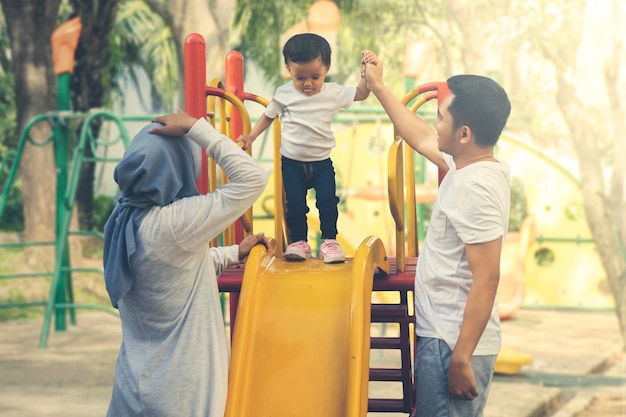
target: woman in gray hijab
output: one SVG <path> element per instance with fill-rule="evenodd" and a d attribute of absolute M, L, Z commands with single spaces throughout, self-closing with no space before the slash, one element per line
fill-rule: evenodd
<path fill-rule="evenodd" d="M 262 233 L 246 237 L 240 244 L 228 247 L 208 248 L 208 242 L 243 214 L 263 192 L 268 178 L 267 173 L 231 140 L 220 134 L 204 119 L 197 119 L 180 112 L 158 117 L 136 135 L 113 174 L 120 189 L 113 212 L 105 225 L 104 272 L 107 289 L 113 305 L 119 310 L 122 328 L 122 342 L 116 366 L 115 378 L 108 415 L 112 417 L 151 416 L 222 417 L 225 409 L 229 355 L 216 278 L 226 268 L 246 257 L 254 244 L 268 244 Z M 224 171 L 230 182 L 207 195 L 201 195 L 195 186 L 201 167 L 201 147 Z"/>

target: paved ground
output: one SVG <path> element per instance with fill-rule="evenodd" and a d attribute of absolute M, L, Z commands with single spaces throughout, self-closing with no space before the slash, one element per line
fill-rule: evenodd
<path fill-rule="evenodd" d="M 504 345 L 532 355 L 533 363 L 527 366 L 516 376 L 496 376 L 485 415 L 491 417 L 626 417 L 626 357 L 621 353 L 616 316 L 612 313 L 560 311 L 520 310 L 513 319 L 503 322 Z M 105 415 L 111 390 L 116 357 L 121 335 L 118 318 L 105 313 L 93 312 L 79 314 L 77 325 L 64 332 L 52 332 L 46 350 L 38 349 L 41 320 L 0 322 L 0 417 L 100 417 Z M 392 355 L 372 354 L 372 361 L 375 366 L 391 365 L 396 359 Z M 381 392 L 389 392 L 393 387 L 372 387 Z M 403 414 L 386 414 L 386 416 L 403 416 Z M 370 416 L 383 417 L 382 413 Z"/>

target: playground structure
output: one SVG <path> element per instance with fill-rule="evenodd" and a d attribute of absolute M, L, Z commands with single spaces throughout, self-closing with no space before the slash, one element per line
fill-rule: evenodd
<path fill-rule="evenodd" d="M 584 213 L 582 192 L 579 179 L 567 169 L 563 162 L 558 162 L 544 152 L 517 136 L 505 132 L 501 138 L 498 148 L 499 155 L 510 163 L 513 176 L 522 180 L 527 207 L 527 219 L 521 228 L 528 227 L 529 238 L 525 242 L 526 250 L 519 254 L 524 260 L 518 259 L 517 273 L 522 273 L 525 290 L 522 306 L 526 308 L 578 308 L 594 310 L 610 310 L 614 308 L 614 300 L 608 288 L 606 274 L 596 250 Z M 502 259 L 506 262 L 515 262 L 505 254 Z M 519 241 L 524 239 L 524 230 L 519 231 Z"/>
<path fill-rule="evenodd" d="M 369 237 L 364 240 L 352 259 L 341 265 L 325 265 L 316 260 L 309 260 L 295 266 L 275 257 L 256 255 L 250 257 L 245 268 L 231 268 L 217 280 L 221 290 L 230 293 L 230 318 L 232 335 L 231 377 L 227 415 L 239 415 L 253 408 L 258 412 L 259 403 L 267 415 L 292 415 L 285 401 L 261 401 L 251 383 L 263 375 L 263 388 L 275 398 L 280 391 L 287 398 L 301 398 L 293 403 L 300 411 L 311 408 L 311 415 L 319 415 L 320 410 L 312 404 L 323 404 L 325 415 L 364 415 L 368 411 L 400 412 L 411 413 L 413 393 L 409 299 L 408 294 L 412 289 L 414 271 L 404 274 L 405 258 L 394 269 L 378 237 Z M 191 34 L 185 42 L 185 62 L 186 74 L 187 111 L 194 117 L 205 117 L 207 96 L 220 93 L 208 87 L 205 78 L 205 45 L 202 36 Z M 274 233 L 277 253 L 282 253 L 286 244 L 282 215 L 284 205 L 278 153 L 280 142 L 279 122 L 274 121 Z M 232 51 L 226 56 L 226 90 L 243 99 L 266 105 L 267 101 L 243 91 L 243 60 L 238 52 Z M 231 120 L 230 137 L 237 138 L 241 132 L 249 132 L 250 122 L 246 112 L 230 95 L 222 94 L 228 103 L 221 107 L 220 121 Z M 396 369 L 369 369 L 369 348 L 400 350 L 402 365 Z M 402 384 L 402 398 L 367 399 L 367 381 L 396 381 Z M 399 324 L 400 332 L 396 337 L 369 337 L 370 322 Z M 240 234 L 253 232 L 251 223 L 244 219 L 225 233 L 223 244 L 235 243 Z M 370 304 L 372 290 L 398 292 L 400 300 L 393 304 Z M 319 366 L 326 363 L 334 365 L 332 383 Z M 399 214 L 404 210 L 404 195 L 395 196 L 394 203 Z M 242 125 L 239 131 L 233 124 L 235 109 L 240 111 Z M 213 99 L 209 98 L 209 121 L 215 122 Z M 404 221 L 396 230 L 397 239 L 404 239 Z M 201 184 L 208 181 L 199 179 L 200 192 L 210 192 L 215 183 L 203 190 Z M 395 156 L 403 166 L 401 153 Z M 297 362 L 287 360 L 296 354 Z"/>
<path fill-rule="evenodd" d="M 125 127 L 121 120 L 110 112 L 100 111 L 87 114 L 77 114 L 70 111 L 69 79 L 74 63 L 73 58 L 81 28 L 80 20 L 76 18 L 68 21 L 59 27 L 52 35 L 52 44 L 54 64 L 54 72 L 57 76 L 57 111 L 36 116 L 28 122 L 21 135 L 16 152 L 6 152 L 0 164 L 0 172 L 4 172 L 4 166 L 9 167 L 7 179 L 3 184 L 0 212 L 1 217 L 7 203 L 10 189 L 16 179 L 20 160 L 27 145 L 38 147 L 52 146 L 56 168 L 55 235 L 54 241 L 3 243 L 0 247 L 13 248 L 54 246 L 54 265 L 52 271 L 40 271 L 24 273 L 0 274 L 0 279 L 43 278 L 50 278 L 49 295 L 47 299 L 42 301 L 24 301 L 3 303 L 0 308 L 45 306 L 45 315 L 40 344 L 43 349 L 46 345 L 52 319 L 54 318 L 56 330 L 65 330 L 68 322 L 76 323 L 75 311 L 79 308 L 109 310 L 97 304 L 78 304 L 74 302 L 72 276 L 73 272 L 102 273 L 100 269 L 71 267 L 68 240 L 71 235 L 101 237 L 101 234 L 88 231 L 71 231 L 70 226 L 76 195 L 81 164 L 85 162 L 113 162 L 109 158 L 85 157 L 87 147 L 91 147 L 91 155 L 98 155 L 94 148 L 110 146 L 121 139 L 126 147 L 129 142 Z M 119 134 L 112 142 L 100 141 L 92 135 L 90 126 L 96 121 L 108 121 L 114 124 Z M 51 128 L 51 136 L 39 142 L 35 141 L 30 135 L 31 130 L 39 123 L 49 123 Z M 71 162 L 68 159 L 68 143 L 77 122 L 83 124 Z"/>
<path fill-rule="evenodd" d="M 315 258 L 295 265 L 259 249 L 249 259 L 242 277 L 242 268 L 232 268 L 218 279 L 220 290 L 230 293 L 230 310 L 232 339 L 231 374 L 226 415 L 233 416 L 254 412 L 264 415 L 288 416 L 295 414 L 364 416 L 368 411 L 411 413 L 414 407 L 413 351 L 414 335 L 411 325 L 414 321 L 409 301 L 413 286 L 418 249 L 417 202 L 424 198 L 416 192 L 414 153 L 394 131 L 394 141 L 389 149 L 387 176 L 388 200 L 394 223 L 395 258 L 387 257 L 384 246 L 377 237 L 369 236 L 359 246 L 353 258 L 341 265 L 325 265 Z M 200 103 L 206 100 L 203 89 L 204 38 L 192 34 L 186 39 L 185 68 L 198 73 L 186 74 L 197 86 L 187 86 L 188 109 L 198 109 L 197 117 L 202 117 Z M 278 162 L 280 144 L 279 123 L 274 121 L 274 206 L 275 250 L 282 254 L 286 244 L 283 222 L 284 203 Z M 448 91 L 446 83 L 436 82 L 416 87 L 402 100 L 414 113 L 429 100 L 441 100 Z M 265 105 L 266 101 L 243 91 L 243 59 L 234 51 L 226 56 L 226 80 L 230 78 L 237 96 Z M 369 350 L 400 350 L 400 368 L 369 368 Z M 368 381 L 400 382 L 402 398 L 368 398 Z M 517 373 L 521 366 L 530 362 L 531 357 L 508 348 L 495 365 L 507 373 Z M 398 332 L 392 336 L 370 334 L 370 323 L 395 324 Z M 372 293 L 395 293 L 396 297 L 382 296 L 374 303 Z M 246 233 L 252 233 L 252 224 L 245 220 L 240 223 Z M 380 192 L 362 194 L 379 198 Z M 227 113 L 224 118 L 232 121 L 234 115 Z M 240 136 L 233 127 L 231 138 Z M 250 127 L 245 123 L 242 132 L 247 133 Z M 332 379 L 324 369 L 332 369 Z M 212 94 L 211 88 L 205 87 L 206 94 Z M 229 68 L 234 63 L 241 68 Z M 209 110 L 209 120 L 215 116 Z"/>
<path fill-rule="evenodd" d="M 331 404 L 339 415 L 363 415 L 368 411 L 391 411 L 410 412 L 412 406 L 411 355 L 409 299 L 407 293 L 412 284 L 412 273 L 408 273 L 402 282 L 386 279 L 391 269 L 382 242 L 373 236 L 364 240 L 350 261 L 342 265 L 323 266 L 316 272 L 307 261 L 305 271 L 290 272 L 287 265 L 279 266 L 278 276 L 289 275 L 289 279 L 274 280 L 271 270 L 252 275 L 258 283 L 273 282 L 273 286 L 247 290 L 242 284 L 243 268 L 232 268 L 218 280 L 221 290 L 230 293 L 231 312 L 230 317 L 233 336 L 233 364 L 240 362 L 245 364 L 239 368 L 250 373 L 250 368 L 242 359 L 248 349 L 239 347 L 237 340 L 246 340 L 251 336 L 246 331 L 246 300 L 260 300 L 262 311 L 266 311 L 266 294 L 282 294 L 284 300 L 298 300 L 297 295 L 313 302 L 326 300 L 329 293 L 336 293 L 335 310 L 326 321 L 318 319 L 329 313 L 307 314 L 318 327 L 316 341 L 325 341 L 327 359 L 339 353 L 332 361 L 333 365 L 345 364 L 343 371 L 337 370 L 339 376 L 343 375 L 334 386 L 341 389 L 324 390 L 320 395 L 339 395 L 339 398 L 318 398 L 324 404 Z M 41 244 L 55 246 L 54 269 L 50 271 L 27 275 L 49 278 L 49 298 L 33 303 L 8 303 L 1 307 L 43 306 L 45 310 L 40 342 L 41 349 L 46 347 L 53 320 L 57 331 L 65 330 L 68 323 L 76 324 L 75 310 L 87 308 L 97 308 L 112 312 L 113 310 L 99 305 L 79 304 L 74 301 L 72 274 L 80 270 L 70 264 L 69 237 L 86 232 L 71 230 L 80 166 L 86 162 L 115 162 L 119 159 L 85 158 L 85 148 L 90 147 L 94 155 L 99 155 L 98 151 L 120 141 L 128 146 L 128 136 L 122 119 L 106 112 L 83 114 L 73 113 L 64 109 L 34 118 L 21 136 L 17 152 L 11 153 L 2 163 L 10 165 L 8 179 L 3 185 L 0 215 L 4 209 L 9 191 L 17 176 L 20 158 L 26 146 L 54 146 L 59 174 L 58 179 L 56 237 L 53 242 L 18 242 L 19 247 Z M 243 103 L 235 94 L 238 90 L 231 85 L 233 72 L 229 72 L 225 84 L 215 80 L 208 86 L 204 78 L 204 65 L 186 65 L 186 71 L 193 67 L 197 72 L 186 74 L 188 101 L 185 110 L 197 117 L 205 117 L 231 138 L 249 130 L 250 120 Z M 401 351 L 402 365 L 399 369 L 369 369 L 369 347 L 377 349 L 397 349 Z M 402 385 L 402 399 L 367 399 L 369 378 L 381 381 L 398 380 Z M 250 210 L 235 224 L 226 230 L 211 245 L 235 243 L 243 234 L 252 232 L 252 219 Z M 120 133 L 109 143 L 90 136 L 90 123 L 97 118 L 112 122 Z M 218 177 L 225 180 L 214 163 L 205 159 L 202 176 L 197 186 L 205 192 L 217 186 Z M 370 339 L 370 323 L 375 321 L 399 324 L 401 337 Z M 63 128 L 63 133 L 54 134 L 42 143 L 35 143 L 30 136 L 31 126 L 37 123 L 51 123 L 53 132 Z M 372 288 L 400 293 L 400 301 L 392 305 L 370 305 Z M 294 281 L 295 276 L 306 286 L 310 286 L 310 279 L 319 279 L 323 291 L 309 300 L 309 292 L 281 286 Z M 204 64 L 204 39 L 198 35 L 189 35 L 185 55 L 196 53 Z M 74 129 L 70 129 L 70 121 L 83 124 L 71 161 L 67 160 L 68 149 L 62 145 L 67 143 Z M 265 266 L 268 258 L 262 254 L 250 255 L 246 271 L 262 271 L 252 263 L 256 259 Z M 227 55 L 227 66 L 234 65 L 243 75 L 243 64 L 240 54 Z M 276 246 L 284 247 L 282 221 L 276 221 Z M 310 325 L 308 331 L 292 333 L 297 337 L 310 337 L 316 333 Z M 22 274 L 4 274 L 2 280 L 25 278 Z M 245 400 L 231 400 L 229 404 L 246 407 Z M 296 366 L 291 371 L 291 377 L 302 380 Z M 276 216 L 282 215 L 282 202 L 275 204 Z M 352 335 L 344 345 L 338 342 L 347 332 Z M 304 358 L 309 360 L 318 349 L 308 351 Z M 242 321 L 236 320 L 237 308 L 241 308 Z M 69 84 L 59 81 L 59 88 L 67 88 Z M 263 295 L 246 297 L 246 291 Z M 231 398 L 237 398 L 236 389 L 231 389 Z M 293 303 L 284 307 L 303 308 Z M 330 323 L 336 326 L 335 331 L 330 331 Z M 253 97 L 262 105 L 264 99 Z M 300 319 L 291 324 L 300 326 Z M 354 278 L 345 280 L 346 273 Z M 275 190 L 283 189 L 279 182 Z M 243 302 L 237 302 L 241 292 Z M 66 101 L 61 107 L 70 107 Z M 235 324 L 241 322 L 241 331 Z M 275 138 L 280 138 L 278 129 Z M 95 270 L 82 272 L 103 272 Z"/>
<path fill-rule="evenodd" d="M 369 341 L 370 333 L 370 302 L 373 279 L 378 270 L 388 272 L 389 266 L 382 241 L 372 236 L 363 242 L 350 262 L 337 265 L 328 265 L 317 259 L 301 263 L 288 262 L 280 258 L 268 258 L 260 248 L 249 257 L 244 274 L 239 302 L 240 306 L 233 337 L 233 345 L 226 416 L 257 415 L 364 416 L 368 408 L 368 380 L 370 357 Z"/>
<path fill-rule="evenodd" d="M 363 415 L 367 411 L 410 413 L 413 406 L 412 355 L 413 342 L 411 296 L 421 226 L 418 202 L 429 202 L 434 192 L 417 184 L 415 155 L 394 132 L 392 144 L 372 140 L 373 158 L 378 161 L 387 152 L 387 167 L 369 164 L 383 171 L 387 184 L 376 183 L 373 177 L 364 186 L 349 187 L 353 183 L 344 177 L 346 195 L 375 209 L 354 211 L 360 215 L 340 214 L 340 232 L 353 249 L 353 258 L 343 265 L 325 265 L 314 259 L 295 266 L 270 257 L 260 248 L 255 248 L 245 266 L 229 269 L 218 281 L 222 291 L 229 293 L 231 329 L 233 336 L 232 375 L 227 414 L 239 415 L 260 402 L 260 385 L 269 401 L 263 403 L 264 410 L 283 409 L 290 400 L 298 404 L 298 412 L 308 408 L 310 399 L 333 406 L 332 411 L 311 408 L 313 415 Z M 14 158 L 17 162 L 24 146 L 31 141 L 28 133 L 32 124 L 53 120 L 53 138 L 59 168 L 68 166 L 63 146 L 68 120 L 84 120 L 83 129 L 70 164 L 71 172 L 59 169 L 57 201 L 57 236 L 54 242 L 45 243 L 57 248 L 54 271 L 44 274 L 51 278 L 49 299 L 36 304 L 46 306 L 40 345 L 45 348 L 53 316 L 58 330 L 65 329 L 67 313 L 75 323 L 74 311 L 78 308 L 100 308 L 74 303 L 72 292 L 72 268 L 69 262 L 68 243 L 79 168 L 85 161 L 85 146 L 110 146 L 89 136 L 89 124 L 98 117 L 113 122 L 121 133 L 117 139 L 128 145 L 128 136 L 121 118 L 106 112 L 79 115 L 66 112 L 67 102 L 58 104 L 60 112 L 34 119 L 24 132 Z M 190 35 L 185 44 L 185 57 L 193 62 L 185 64 L 187 111 L 195 117 L 205 117 L 229 137 L 236 138 L 250 129 L 250 118 L 242 102 L 251 101 L 263 106 L 268 103 L 262 98 L 245 92 L 243 85 L 243 60 L 237 52 L 226 56 L 226 83 L 216 80 L 206 84 L 204 40 L 198 35 Z M 528 261 L 551 239 L 536 233 L 541 220 L 535 220 L 535 228 L 530 221 L 515 259 L 524 259 L 513 268 L 516 278 L 507 318 L 524 303 L 524 292 L 528 296 Z M 284 247 L 282 184 L 277 159 L 274 155 L 271 214 L 276 247 L 280 252 Z M 251 214 L 266 211 L 262 201 L 211 244 L 232 244 L 254 230 L 269 230 Z M 435 100 L 445 83 L 432 83 L 415 88 L 402 99 L 415 112 L 428 101 Z M 369 369 L 369 349 L 399 349 L 401 365 L 396 369 Z M 367 381 L 394 381 L 402 383 L 402 398 L 367 399 Z M 220 176 L 214 162 L 206 161 L 198 187 L 203 193 L 214 189 Z M 370 322 L 397 325 L 397 332 L 391 337 L 369 335 Z M 0 216 L 18 165 L 15 161 L 0 202 Z M 387 229 L 383 239 L 362 233 L 378 223 Z M 274 152 L 278 151 L 280 138 L 279 123 L 275 122 L 273 132 Z M 570 242 L 553 242 L 584 247 L 590 243 L 579 236 Z M 354 125 L 347 139 L 353 141 L 363 127 Z M 339 133 L 337 151 L 346 144 Z M 295 363 L 313 366 L 305 371 Z M 521 363 L 513 351 L 513 365 Z M 372 212 L 365 221 L 357 216 Z M 98 158 L 95 162 L 111 162 L 115 160 Z M 320 391 L 311 392 L 310 386 L 320 386 Z M 341 227 L 344 220 L 353 230 Z M 271 348 L 272 352 L 263 352 L 262 347 Z M 262 385 L 254 383 L 263 377 Z M 380 129 L 377 119 L 373 127 Z M 67 88 L 61 81 L 58 88 Z M 328 369 L 334 373 L 328 378 Z"/>

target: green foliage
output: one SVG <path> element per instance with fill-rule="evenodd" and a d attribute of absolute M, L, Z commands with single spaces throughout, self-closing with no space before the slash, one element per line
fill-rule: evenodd
<path fill-rule="evenodd" d="M 358 74 L 358 65 L 360 58 L 360 51 L 367 49 L 374 51 L 384 63 L 384 77 L 386 85 L 399 96 L 404 93 L 404 77 L 401 70 L 404 59 L 404 51 L 408 41 L 433 39 L 438 43 L 437 23 L 435 19 L 439 18 L 443 15 L 442 6 L 436 2 L 407 2 L 403 0 L 373 0 L 361 3 L 360 7 L 356 7 L 350 11 L 341 9 L 342 21 L 339 33 L 339 42 L 338 61 L 340 74 Z M 445 53 L 440 53 L 438 59 L 445 60 Z M 425 68 L 431 73 L 433 69 Z"/>
<path fill-rule="evenodd" d="M 35 318 L 43 317 L 43 311 L 41 308 L 25 307 L 12 307 L 8 308 L 0 308 L 0 321 L 4 321 Z M 6 297 L 0 297 L 0 304 L 5 303 L 22 303 L 27 302 L 25 294 L 19 288 L 10 288 Z"/>
<path fill-rule="evenodd" d="M 262 68 L 269 80 L 276 85 L 281 82 L 279 65 L 280 61 L 279 40 L 281 32 L 300 20 L 303 16 L 297 14 L 296 10 L 307 10 L 309 0 L 298 0 L 293 2 L 285 3 L 270 1 L 241 0 L 236 2 L 233 17 L 233 32 L 230 36 L 236 39 L 233 48 L 240 51 L 246 59 L 250 59 Z"/>
<path fill-rule="evenodd" d="M 2 216 L 0 219 L 0 232 L 23 232 L 24 228 L 24 222 L 22 202 L 21 192 L 20 188 L 14 186 L 9 193 L 9 197 Z M 95 197 L 93 204 L 93 218 L 94 230 L 100 232 L 104 231 L 104 226 L 113 208 L 114 197 L 102 195 Z"/>
<path fill-rule="evenodd" d="M 62 0 L 59 6 L 56 23 L 59 25 L 72 18 L 76 15 L 75 14 L 71 4 L 69 0 Z"/>
<path fill-rule="evenodd" d="M 101 195 L 96 197 L 95 198 L 93 204 L 93 220 L 94 228 L 98 231 L 103 232 L 105 224 L 114 207 L 114 201 L 115 197 Z"/>
<path fill-rule="evenodd" d="M 0 231 L 5 232 L 22 232 L 24 229 L 24 221 L 21 191 L 19 187 L 13 186 L 9 192 L 8 198 L 1 217 L 0 218 Z"/>
<path fill-rule="evenodd" d="M 154 100 L 161 106 L 167 109 L 172 109 L 176 99 L 178 84 L 178 61 L 175 40 L 169 27 L 141 0 L 123 0 L 118 9 L 112 35 L 109 43 L 112 55 L 110 65 L 114 84 L 114 97 L 123 102 L 127 80 L 139 87 L 139 80 L 143 76 L 142 71 L 146 73 L 151 81 L 151 94 Z M 149 111 L 153 111 L 151 104 L 146 106 Z"/>
<path fill-rule="evenodd" d="M 0 252 L 0 274 L 8 273 L 13 272 L 14 268 L 15 268 L 14 264 L 14 260 L 20 257 L 19 255 L 24 251 L 22 249 L 10 248 L 3 248 Z"/>
<path fill-rule="evenodd" d="M 230 36 L 233 48 L 240 51 L 246 59 L 254 61 L 265 74 L 267 78 L 273 85 L 277 86 L 284 82 L 280 74 L 280 66 L 282 62 L 282 55 L 279 45 L 280 35 L 291 26 L 306 18 L 306 14 L 311 2 L 310 0 L 293 0 L 286 2 L 278 2 L 270 0 L 238 0 L 235 4 Z M 338 82 L 343 82 L 346 74 L 358 67 L 360 49 L 349 52 L 357 58 L 350 61 L 352 66 L 347 70 L 341 71 L 336 62 L 332 66 L 339 70 L 339 74 L 335 77 Z M 350 13 L 355 9 L 353 0 L 336 0 L 335 2 L 342 13 Z"/>
<path fill-rule="evenodd" d="M 3 75 L 11 72 L 11 66 L 10 41 L 9 36 L 8 29 L 4 21 L 4 15 L 0 6 L 0 75 L 5 76 Z"/>
<path fill-rule="evenodd" d="M 0 70 L 0 157 L 4 154 L 3 149 L 13 149 L 17 147 L 18 137 L 16 130 L 17 128 L 15 102 L 13 84 L 13 76 L 9 73 L 2 73 Z"/>
<path fill-rule="evenodd" d="M 511 184 L 511 202 L 509 224 L 509 231 L 520 231 L 523 220 L 527 217 L 527 201 L 523 181 L 517 177 L 513 177 Z"/>
<path fill-rule="evenodd" d="M 357 2 L 350 0 L 336 1 L 341 15 L 341 25 L 339 29 L 336 48 L 333 52 L 332 65 L 337 74 L 332 77 L 335 82 L 357 85 L 360 72 L 361 50 L 370 49 L 378 54 L 389 69 L 385 74 L 386 83 L 400 94 L 404 92 L 404 81 L 401 72 L 392 68 L 400 68 L 407 40 L 415 39 L 436 38 L 442 36 L 435 31 L 436 25 L 426 19 L 443 15 L 443 6 L 438 4 L 417 2 L 407 2 L 403 0 L 373 0 Z M 268 0 L 237 0 L 235 8 L 233 22 L 230 36 L 235 49 L 239 50 L 247 60 L 254 61 L 273 85 L 277 86 L 284 82 L 280 75 L 281 53 L 279 46 L 280 35 L 291 26 L 305 18 L 311 2 L 307 0 L 294 0 L 282 3 Z"/>
<path fill-rule="evenodd" d="M 33 318 L 42 316 L 43 312 L 42 308 L 30 307 L 12 307 L 8 308 L 0 308 L 0 321 Z M 0 283 L 0 305 L 6 303 L 23 303 L 28 301 L 26 295 L 23 290 L 11 285 L 9 281 L 3 279 Z M 5 274 L 9 274 L 15 272 L 16 263 L 15 259 L 22 259 L 23 249 L 7 249 L 0 250 L 0 273 Z"/>

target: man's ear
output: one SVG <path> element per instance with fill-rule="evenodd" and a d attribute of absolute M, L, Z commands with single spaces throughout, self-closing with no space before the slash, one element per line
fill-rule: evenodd
<path fill-rule="evenodd" d="M 460 138 L 462 143 L 466 143 L 470 140 L 471 134 L 472 133 L 470 128 L 467 126 L 463 126 L 459 128 L 460 130 Z"/>

